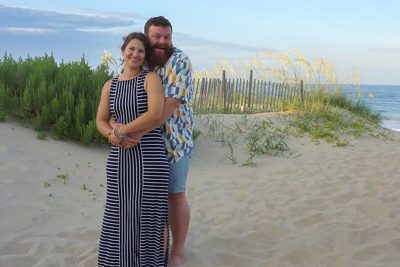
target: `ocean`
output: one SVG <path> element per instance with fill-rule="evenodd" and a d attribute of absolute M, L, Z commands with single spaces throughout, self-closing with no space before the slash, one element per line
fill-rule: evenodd
<path fill-rule="evenodd" d="M 380 113 L 382 120 L 382 126 L 400 132 L 400 85 L 360 85 L 361 99 L 375 112 Z M 344 91 L 349 97 L 353 99 L 357 99 L 358 93 L 356 87 L 347 85 Z"/>

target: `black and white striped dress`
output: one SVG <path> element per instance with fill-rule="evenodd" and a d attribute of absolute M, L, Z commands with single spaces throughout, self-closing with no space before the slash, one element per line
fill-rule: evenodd
<path fill-rule="evenodd" d="M 102 266 L 129 267 L 158 267 L 165 266 L 167 262 L 164 251 L 164 228 L 167 222 L 168 206 L 168 188 L 169 166 L 167 162 L 165 148 L 160 129 L 156 128 L 143 136 L 140 143 L 131 149 L 125 149 L 112 146 L 106 165 L 107 181 L 107 188 L 106 203 L 100 240 L 98 264 Z M 128 123 L 147 111 L 147 95 L 144 89 L 144 82 L 147 72 L 143 71 L 138 77 L 128 80 L 113 79 L 110 90 L 110 110 L 116 121 L 124 124 Z"/>

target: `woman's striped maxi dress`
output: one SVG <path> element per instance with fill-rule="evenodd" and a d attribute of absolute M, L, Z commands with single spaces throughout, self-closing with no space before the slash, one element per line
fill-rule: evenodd
<path fill-rule="evenodd" d="M 169 166 L 167 162 L 164 143 L 159 127 L 143 136 L 139 144 L 130 149 L 125 149 L 112 146 L 106 165 L 107 181 L 107 188 L 106 203 L 100 240 L 98 266 L 133 267 L 158 267 L 165 266 L 167 262 L 164 252 L 163 240 L 168 211 L 168 188 Z M 125 124 L 133 120 L 147 111 L 147 95 L 144 89 L 144 82 L 147 72 L 143 71 L 138 77 L 128 80 L 113 79 L 110 90 L 110 112 L 118 122 Z"/>

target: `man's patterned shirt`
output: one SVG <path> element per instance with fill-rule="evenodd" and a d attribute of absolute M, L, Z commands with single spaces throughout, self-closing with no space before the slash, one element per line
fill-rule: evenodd
<path fill-rule="evenodd" d="M 193 93 L 192 78 L 192 67 L 189 57 L 177 48 L 174 48 L 174 52 L 164 65 L 155 69 L 156 72 L 160 75 L 163 85 L 165 93 L 165 97 L 179 99 L 181 102 L 178 107 L 165 123 L 162 127 L 163 136 L 165 141 L 166 147 L 168 154 L 168 159 L 170 163 L 176 162 L 182 157 L 190 152 L 193 146 L 193 130 L 194 118 L 192 106 L 192 97 Z"/>

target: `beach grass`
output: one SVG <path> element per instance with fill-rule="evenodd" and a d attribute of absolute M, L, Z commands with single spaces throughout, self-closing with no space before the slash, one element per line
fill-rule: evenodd
<path fill-rule="evenodd" d="M 355 102 L 346 96 L 337 81 L 333 64 L 321 59 L 309 61 L 298 50 L 292 50 L 291 53 L 283 53 L 264 51 L 253 60 L 240 69 L 225 62 L 216 66 L 214 74 L 210 71 L 202 72 L 205 77 L 220 74 L 222 69 L 228 69 L 229 73 L 237 77 L 247 69 L 252 69 L 259 78 L 286 83 L 298 83 L 303 80 L 305 93 L 304 101 L 296 101 L 290 102 L 284 99 L 277 99 L 282 111 L 290 114 L 288 117 L 290 129 L 274 129 L 268 121 L 258 122 L 249 126 L 245 141 L 250 155 L 255 156 L 259 154 L 275 154 L 288 148 L 285 139 L 290 135 L 308 135 L 315 141 L 323 140 L 343 147 L 350 142 L 343 136 L 350 135 L 357 137 L 367 133 L 378 136 L 375 129 L 379 128 L 380 116 L 372 112 L 359 97 Z M 106 143 L 96 129 L 95 120 L 101 88 L 105 81 L 111 78 L 110 65 L 102 64 L 93 70 L 83 57 L 79 62 L 57 63 L 52 55 L 46 54 L 42 57 L 29 57 L 16 60 L 6 53 L 0 61 L 0 102 L 0 121 L 4 121 L 9 115 L 30 122 L 38 134 L 38 138 L 43 139 L 48 132 L 53 138 L 76 140 L 86 144 Z M 208 134 L 220 142 L 225 143 L 233 150 L 236 142 L 235 131 L 243 129 L 237 127 L 233 129 L 228 128 L 214 120 L 206 122 Z M 195 131 L 194 138 L 198 137 L 200 132 Z M 235 162 L 235 156 L 231 155 L 230 159 Z M 207 109 L 199 106 L 198 110 Z"/>
<path fill-rule="evenodd" d="M 390 138 L 390 133 L 379 126 L 381 119 L 380 115 L 374 112 L 366 105 L 359 92 L 358 97 L 355 101 L 351 99 L 344 93 L 343 86 L 338 83 L 336 76 L 336 71 L 333 64 L 322 59 L 308 60 L 297 50 L 292 50 L 292 54 L 272 51 L 266 51 L 250 62 L 242 63 L 238 67 L 225 60 L 222 64 L 218 64 L 213 71 L 206 70 L 201 73 L 197 73 L 197 78 L 203 75 L 207 77 L 217 77 L 226 69 L 230 75 L 241 73 L 246 76 L 242 66 L 246 66 L 255 72 L 257 77 L 285 83 L 297 83 L 304 82 L 304 101 L 297 101 L 289 102 L 282 99 L 276 100 L 281 102 L 280 106 L 283 113 L 282 118 L 286 121 L 283 127 L 275 126 L 271 121 L 265 120 L 250 123 L 245 115 L 232 127 L 222 124 L 214 115 L 202 115 L 201 123 L 207 128 L 208 135 L 215 140 L 229 146 L 229 158 L 235 165 L 238 161 L 234 151 L 237 151 L 238 138 L 234 133 L 244 133 L 245 139 L 240 141 L 245 143 L 249 157 L 242 165 L 254 165 L 254 158 L 263 155 L 281 155 L 286 151 L 291 151 L 287 141 L 290 136 L 308 136 L 316 143 L 323 141 L 338 147 L 349 146 L 351 139 L 367 135 Z M 354 72 L 352 77 L 356 90 L 359 90 L 359 79 L 358 74 Z"/>

